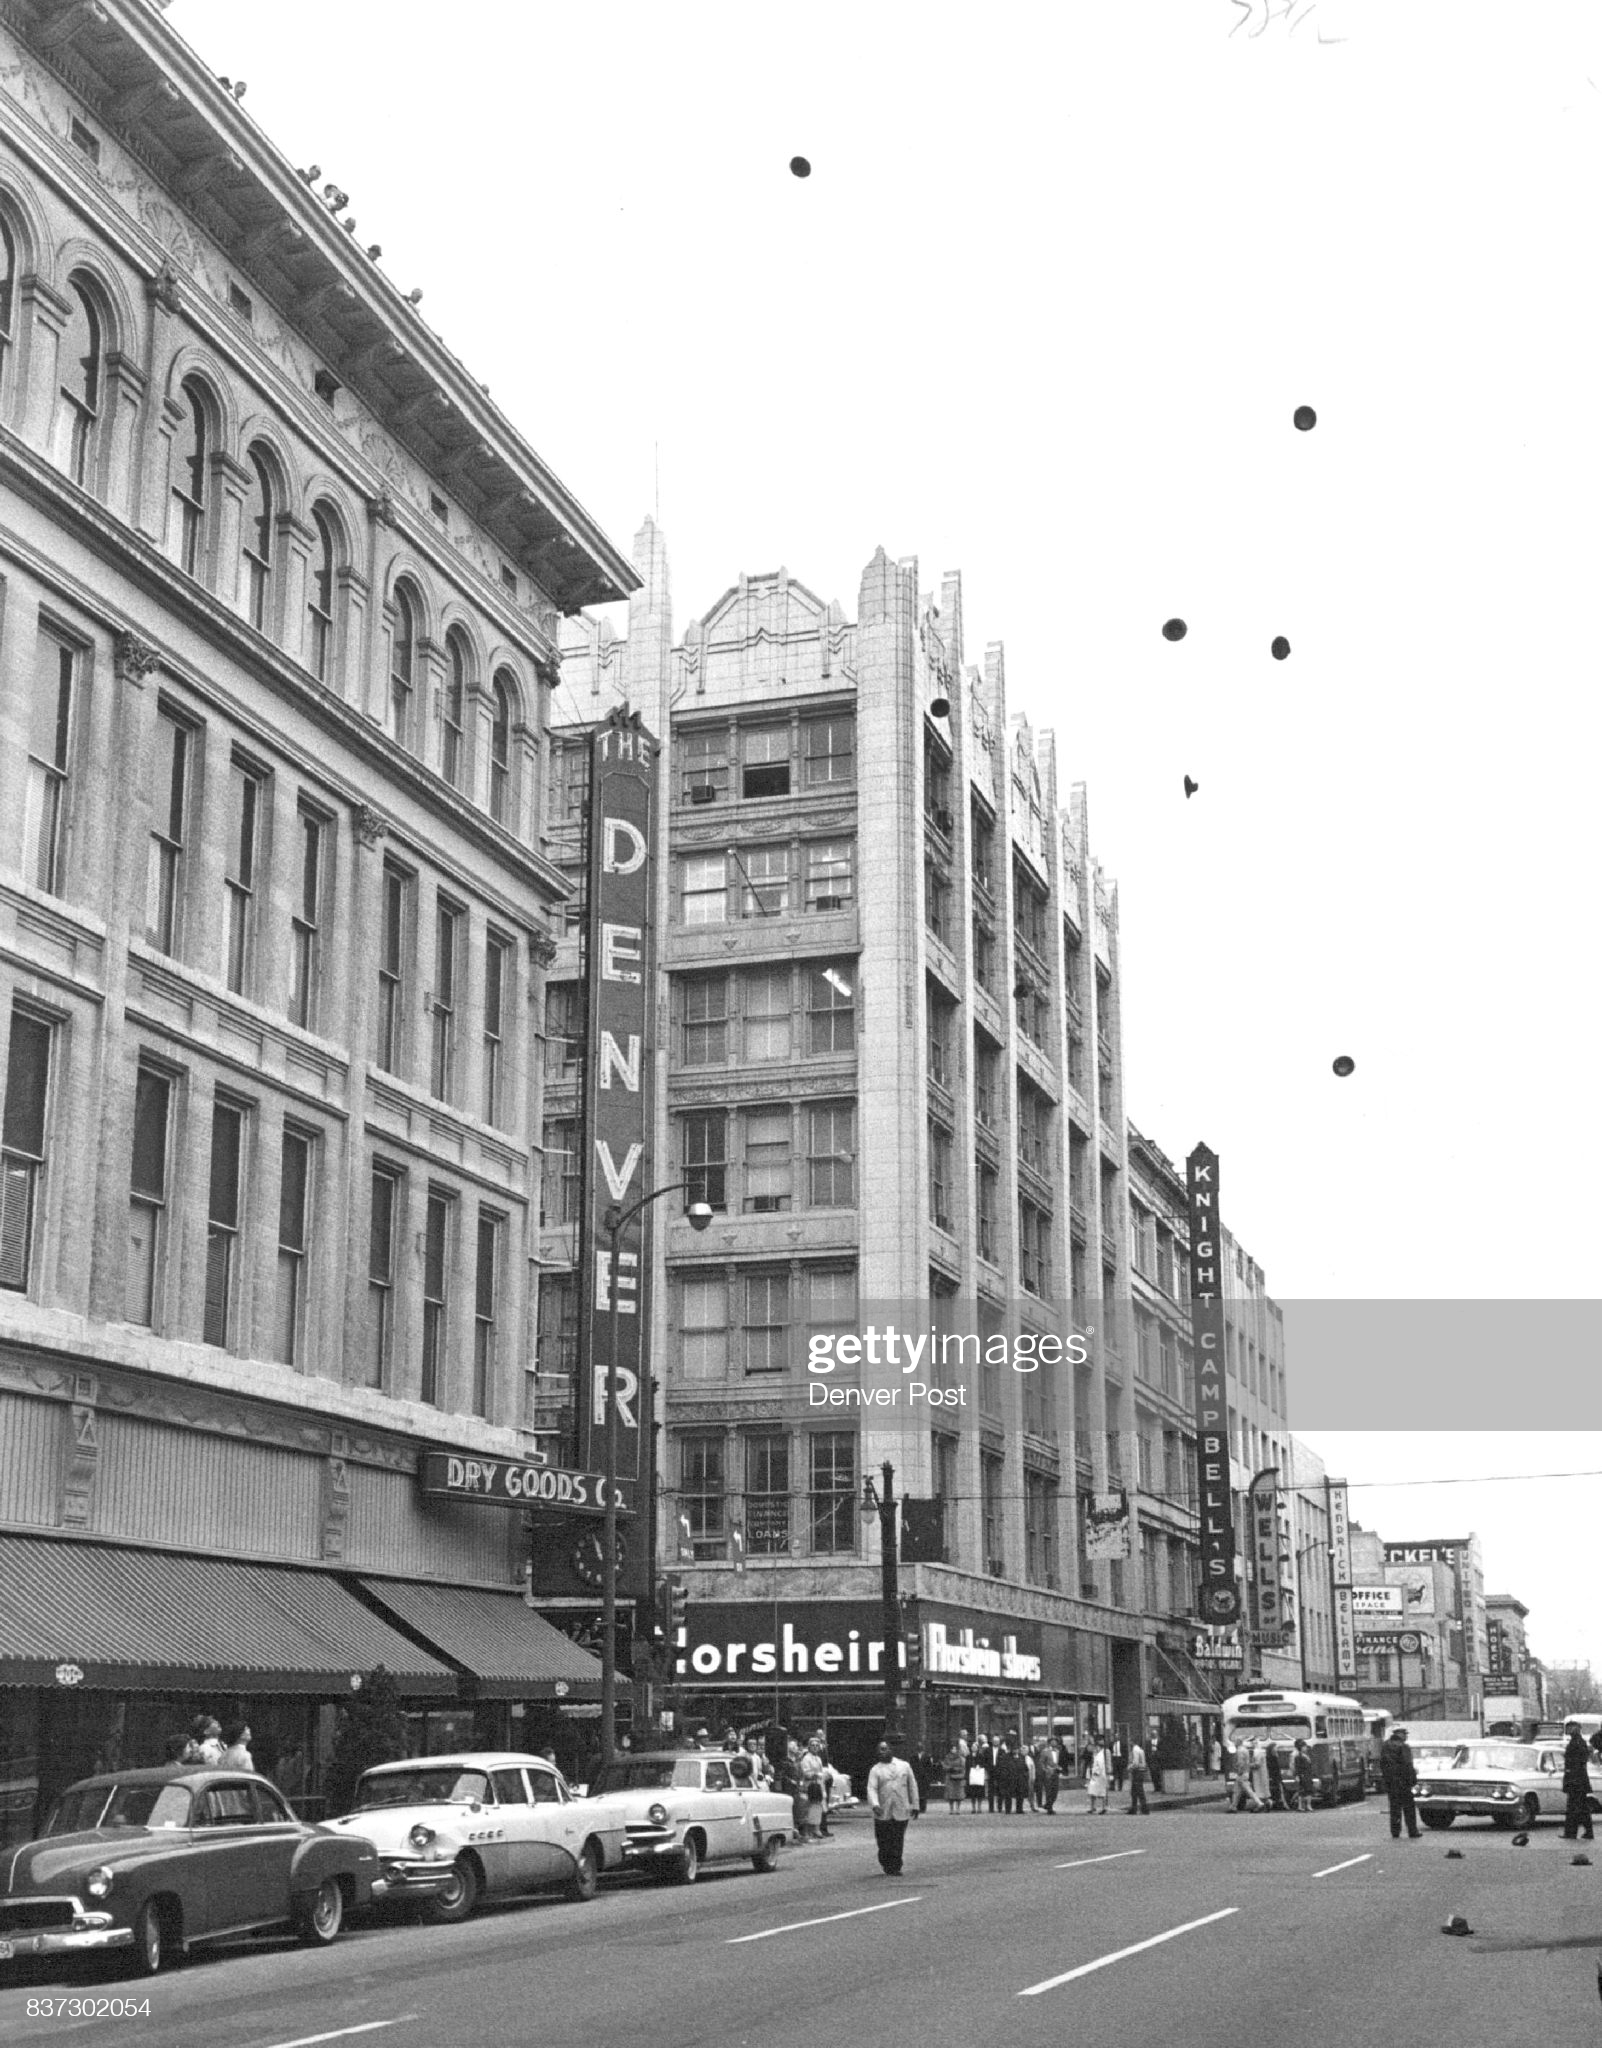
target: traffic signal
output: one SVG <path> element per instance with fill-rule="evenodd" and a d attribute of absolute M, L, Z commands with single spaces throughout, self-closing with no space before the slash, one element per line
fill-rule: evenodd
<path fill-rule="evenodd" d="M 660 1650 L 666 1647 L 668 1636 L 668 1623 L 670 1606 L 671 1582 L 664 1578 L 655 1585 L 652 1609 L 651 1641 L 654 1649 Z"/>
<path fill-rule="evenodd" d="M 682 1579 L 673 1579 L 669 1582 L 669 1631 L 675 1635 L 687 1625 L 688 1587 Z"/>

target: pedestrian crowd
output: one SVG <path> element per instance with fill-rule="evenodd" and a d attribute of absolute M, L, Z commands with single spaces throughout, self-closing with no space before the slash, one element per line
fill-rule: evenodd
<path fill-rule="evenodd" d="M 1226 1808 L 1229 1813 L 1275 1811 L 1311 1812 L 1318 1787 L 1307 1739 L 1298 1737 L 1288 1754 L 1282 1754 L 1282 1745 L 1265 1737 L 1249 1736 L 1233 1753 Z"/>
<path fill-rule="evenodd" d="M 970 1737 L 961 1731 L 943 1760 L 943 1787 L 950 1814 L 958 1813 L 965 1798 L 971 1811 L 1055 1814 L 1066 1777 L 1076 1762 L 1087 1792 L 1089 1814 L 1109 1812 L 1111 1795 L 1128 1789 L 1130 1814 L 1148 1814 L 1149 1762 L 1142 1742 L 1102 1731 L 1089 1739 L 1076 1760 L 1053 1735 L 1030 1746 L 1008 1732 L 997 1741 Z"/>
<path fill-rule="evenodd" d="M 250 1751 L 251 1731 L 247 1723 L 236 1719 L 225 1726 L 212 1716 L 202 1713 L 195 1716 L 188 1729 L 176 1731 L 167 1738 L 165 1760 L 168 1764 L 188 1767 L 209 1766 L 250 1771 L 256 1768 Z"/>
<path fill-rule="evenodd" d="M 696 1748 L 719 1748 L 730 1757 L 730 1776 L 743 1790 L 767 1789 L 791 1798 L 795 1844 L 831 1838 L 830 1813 L 854 1802 L 848 1775 L 831 1761 L 825 1733 L 821 1728 L 803 1742 L 791 1736 L 784 1727 L 776 1723 L 763 1732 L 740 1733 L 735 1727 L 726 1729 L 720 1744 L 714 1745 L 707 1727 L 698 1728 L 691 1740 Z"/>

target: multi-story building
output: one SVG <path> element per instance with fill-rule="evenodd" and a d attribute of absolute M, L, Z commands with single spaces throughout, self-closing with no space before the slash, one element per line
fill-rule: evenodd
<path fill-rule="evenodd" d="M 1486 1606 L 1479 1541 L 1475 1535 L 1416 1543 L 1393 1541 L 1353 1525 L 1351 1536 L 1360 1693 L 1366 1704 L 1387 1709 L 1393 1716 L 1479 1722 L 1483 1716 L 1486 1687 Z"/>
<path fill-rule="evenodd" d="M 1227 1229 L 1222 1231 L 1227 1389 L 1232 1451 L 1233 1511 L 1247 1631 L 1238 1662 L 1195 1666 L 1197 1581 L 1194 1399 L 1188 1294 L 1189 1223 L 1184 1175 L 1160 1149 L 1131 1125 L 1129 1134 L 1131 1279 L 1135 1367 L 1135 1420 L 1146 1613 L 1154 1649 L 1178 1690 L 1188 1697 L 1254 1676 L 1270 1683 L 1332 1688 L 1336 1683 L 1324 1470 L 1316 1455 L 1289 1432 L 1286 1417 L 1283 1312 L 1266 1292 L 1262 1270 Z M 1252 1540 L 1250 1481 L 1269 1467 L 1275 1468 L 1276 1570 L 1284 1639 L 1252 1657 L 1257 1563 Z"/>
<path fill-rule="evenodd" d="M 634 572 L 336 217 L 343 195 L 285 161 L 206 66 L 143 0 L 45 1 L 0 26 L 0 1025 L 5 1034 L 0 1250 L 0 1768 L 10 1835 L 70 1776 L 113 1761 L 159 1761 L 167 1733 L 201 1709 L 250 1721 L 258 1760 L 314 1796 L 335 1710 L 380 1662 L 398 1679 L 422 1744 L 478 1716 L 487 1733 L 558 1689 L 593 1692 L 595 1666 L 524 1607 L 525 1517 L 425 1491 L 426 1450 L 480 1462 L 522 1460 L 538 1225 L 528 1173 L 539 1111 L 530 1028 L 563 881 L 541 849 L 543 699 L 555 672 L 559 613 L 628 592 Z"/>
<path fill-rule="evenodd" d="M 1487 1650 L 1483 1712 L 1487 1730 L 1527 1735 L 1545 1714 L 1539 1670 L 1529 1650 L 1526 1627 L 1529 1608 L 1510 1594 L 1486 1594 L 1485 1599 Z"/>
<path fill-rule="evenodd" d="M 1092 1726 L 1144 1727 L 1153 1713 L 1202 1715 L 1213 1700 L 1172 1623 L 1193 1606 L 1195 1513 L 1185 1280 L 1174 1259 L 1183 1185 L 1125 1119 L 1117 893 L 1092 856 L 1084 788 L 1059 792 L 1054 740 L 1008 709 L 1003 648 L 967 661 L 960 577 L 920 594 L 916 565 L 877 554 L 863 572 L 854 619 L 783 572 L 743 578 L 675 640 L 662 537 L 648 521 L 635 546 L 641 580 L 624 636 L 593 619 L 566 626 L 551 757 L 552 855 L 576 877 L 581 865 L 586 729 L 626 699 L 664 743 L 658 935 L 660 1021 L 654 1178 L 717 1212 L 705 1237 L 670 1216 L 655 1234 L 652 1282 L 668 1559 L 680 1548 L 691 1601 L 675 1675 L 679 1710 L 714 1721 L 827 1722 L 842 1755 L 865 1754 L 883 1723 L 877 1519 L 859 1515 L 866 1480 L 942 1504 L 937 1556 L 900 1570 L 909 1707 L 917 1737 L 937 1752 L 958 1729 L 1056 1730 L 1076 1748 Z M 557 1422 L 575 1357 L 574 1250 L 581 976 L 577 911 L 548 983 L 542 1420 Z M 1283 1430 L 1283 1367 L 1257 1277 L 1231 1309 L 1252 1322 L 1253 1428 Z M 847 1361 L 836 1338 L 885 1328 L 953 1340 L 943 1372 L 910 1368 L 882 1343 Z M 1085 1542 L 1086 1504 L 1124 1494 L 1132 1513 L 1097 1546 Z M 1017 1369 L 1044 1342 L 1054 1362 Z"/>

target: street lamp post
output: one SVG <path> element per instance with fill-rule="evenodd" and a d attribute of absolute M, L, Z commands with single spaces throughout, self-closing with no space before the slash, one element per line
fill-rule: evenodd
<path fill-rule="evenodd" d="M 651 1203 L 692 1184 L 682 1180 L 644 1194 L 625 1210 L 614 1203 L 601 1219 L 608 1238 L 609 1332 L 603 1469 L 605 1482 L 602 1571 L 602 1681 L 600 1753 L 603 1766 L 609 1766 L 614 1758 L 617 1661 L 615 1632 L 617 1585 L 617 1502 L 618 1424 L 617 1373 L 620 1327 L 620 1250 L 622 1233 Z M 709 1225 L 713 1211 L 704 1201 L 690 1204 L 687 1213 L 692 1229 L 702 1233 Z M 642 1387 L 651 1385 L 642 1330 L 639 1379 Z M 646 1502 L 646 1513 L 654 1512 L 654 1502 Z"/>
<path fill-rule="evenodd" d="M 878 1517 L 881 1533 L 881 1580 L 885 1735 L 888 1740 L 896 1723 L 900 1643 L 900 1614 L 898 1580 L 898 1504 L 894 1491 L 894 1466 L 887 1460 L 882 1466 L 883 1496 L 876 1494 L 871 1477 L 865 1477 L 860 1515 L 866 1524 Z"/>

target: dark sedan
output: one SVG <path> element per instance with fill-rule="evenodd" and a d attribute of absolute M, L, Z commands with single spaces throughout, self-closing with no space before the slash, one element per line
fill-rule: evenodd
<path fill-rule="evenodd" d="M 149 1976 L 196 1945 L 251 1932 L 287 1928 L 311 1945 L 334 1941 L 348 1910 L 365 1906 L 383 1889 L 374 1845 L 299 1821 L 276 1788 L 258 1775 L 217 1769 L 168 1767 L 99 1776 L 76 1783 L 61 1796 L 41 1838 L 0 1855 L 0 1964 L 22 1957 L 128 1947 L 137 1972 Z"/>

